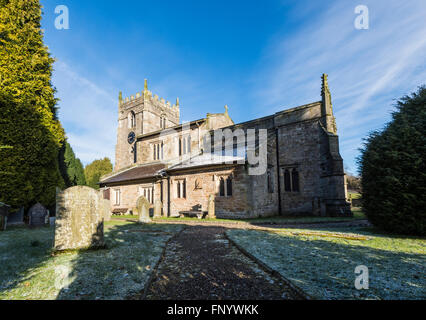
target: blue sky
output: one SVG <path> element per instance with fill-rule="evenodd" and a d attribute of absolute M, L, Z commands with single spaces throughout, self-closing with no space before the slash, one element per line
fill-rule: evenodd
<path fill-rule="evenodd" d="M 113 160 L 116 137 L 118 91 L 123 91 L 123 96 L 129 96 L 143 89 L 143 82 L 146 77 L 152 92 L 172 102 L 179 96 L 181 108 L 181 121 L 188 121 L 204 117 L 207 112 L 223 112 L 225 103 L 229 106 L 229 113 L 236 123 L 271 114 L 277 111 L 320 100 L 321 74 L 328 73 L 342 154 L 348 171 L 357 172 L 355 159 L 363 138 L 372 130 L 380 129 L 389 120 L 395 99 L 414 91 L 420 85 L 426 83 L 426 0 L 398 1 L 253 1 L 118 1 L 42 0 L 45 41 L 56 61 L 53 82 L 58 91 L 59 115 L 73 149 L 84 164 L 106 156 Z M 354 27 L 355 7 L 362 4 L 369 8 L 369 30 L 359 30 Z M 57 30 L 54 25 L 57 5 L 66 5 L 69 9 L 70 30 Z"/>

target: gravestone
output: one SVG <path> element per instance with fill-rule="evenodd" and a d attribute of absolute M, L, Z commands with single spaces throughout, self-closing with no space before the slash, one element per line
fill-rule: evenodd
<path fill-rule="evenodd" d="M 29 225 L 33 227 L 36 227 L 45 226 L 46 216 L 48 216 L 48 211 L 42 204 L 38 203 L 36 204 L 30 208 L 29 213 Z"/>
<path fill-rule="evenodd" d="M 157 218 L 162 216 L 162 206 L 163 206 L 161 201 L 158 198 L 156 201 L 155 199 L 154 206 L 154 217 Z"/>
<path fill-rule="evenodd" d="M 7 221 L 8 225 L 20 225 L 24 224 L 24 207 L 21 208 L 21 209 L 14 213 L 10 213 Z"/>
<path fill-rule="evenodd" d="M 211 218 L 216 218 L 215 211 L 215 197 L 214 195 L 210 195 L 209 197 L 208 204 L 208 217 Z"/>
<path fill-rule="evenodd" d="M 49 224 L 50 212 L 51 211 L 47 210 L 47 213 L 45 217 L 45 225 Z"/>
<path fill-rule="evenodd" d="M 6 229 L 8 218 L 10 206 L 7 205 L 1 202 L 0 203 L 0 231 L 5 231 Z"/>
<path fill-rule="evenodd" d="M 94 189 L 84 186 L 76 186 L 57 193 L 56 200 L 56 212 L 54 250 L 99 248 L 104 246 L 103 219 L 102 211 L 100 207 L 100 200 L 99 193 Z"/>
<path fill-rule="evenodd" d="M 104 199 L 101 196 L 100 203 L 100 209 L 102 213 L 102 215 L 104 219 L 104 221 L 111 221 L 111 215 L 110 204 L 110 200 Z"/>
<path fill-rule="evenodd" d="M 147 223 L 151 222 L 150 216 L 149 213 L 150 204 L 148 200 L 143 196 L 140 196 L 137 201 L 137 205 L 136 205 L 139 217 L 138 220 L 141 223 Z"/>

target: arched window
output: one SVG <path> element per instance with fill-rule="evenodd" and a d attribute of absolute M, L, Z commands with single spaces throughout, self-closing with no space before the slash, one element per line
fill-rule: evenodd
<path fill-rule="evenodd" d="M 297 170 L 298 169 L 293 169 L 292 172 L 292 191 L 295 192 L 299 192 L 299 174 Z"/>
<path fill-rule="evenodd" d="M 288 169 L 286 169 L 284 173 L 284 190 L 287 192 L 291 192 L 291 180 L 290 173 Z"/>
<path fill-rule="evenodd" d="M 189 154 L 191 151 L 191 136 L 188 136 L 187 139 L 187 150 Z"/>
<path fill-rule="evenodd" d="M 134 112 L 132 111 L 131 111 L 128 116 L 129 128 L 133 128 L 136 127 L 136 117 Z"/>
<path fill-rule="evenodd" d="M 186 179 L 182 180 L 177 180 L 176 183 L 177 188 L 177 192 L 176 194 L 177 198 L 186 198 Z"/>
<path fill-rule="evenodd" d="M 227 190 L 226 189 L 227 196 L 232 196 L 232 178 L 230 177 L 228 177 L 226 181 L 226 188 Z"/>
<path fill-rule="evenodd" d="M 220 178 L 219 193 L 220 196 L 223 197 L 225 196 L 225 183 L 224 178 Z"/>

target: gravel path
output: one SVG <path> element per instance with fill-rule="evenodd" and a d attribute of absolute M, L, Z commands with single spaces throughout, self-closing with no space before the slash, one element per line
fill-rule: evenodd
<path fill-rule="evenodd" d="M 224 237 L 225 228 L 221 227 L 205 226 L 189 226 L 170 241 L 168 245 L 164 256 L 157 270 L 153 281 L 147 291 L 146 299 L 175 299 L 189 300 L 198 299 L 202 300 L 217 299 L 230 299 L 234 300 L 251 299 L 257 300 L 266 299 L 297 299 L 298 297 L 285 283 L 282 279 L 271 275 L 261 269 L 259 265 L 254 262 L 243 254 Z"/>

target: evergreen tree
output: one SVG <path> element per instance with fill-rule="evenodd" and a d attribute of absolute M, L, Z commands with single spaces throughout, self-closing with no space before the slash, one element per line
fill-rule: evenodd
<path fill-rule="evenodd" d="M 403 234 L 409 234 L 426 235 L 426 169 L 425 165 L 426 153 L 426 87 L 422 87 L 410 96 L 405 96 L 396 103 L 397 111 L 392 114 L 392 120 L 382 132 L 374 132 L 367 138 L 365 146 L 359 159 L 360 169 L 362 177 L 361 182 L 363 202 L 363 209 L 371 223 L 388 231 Z"/>
<path fill-rule="evenodd" d="M 47 206 L 55 203 L 55 190 L 57 186 L 62 187 L 64 183 L 59 171 L 58 158 L 58 152 L 64 137 L 64 133 L 60 123 L 57 119 L 56 100 L 54 96 L 55 91 L 51 83 L 52 68 L 53 60 L 50 56 L 47 48 L 43 43 L 43 35 L 41 29 L 41 7 L 38 0 L 0 0 L 0 145 L 6 145 L 14 147 L 0 150 L 0 201 L 17 207 L 30 205 L 38 201 Z"/>
<path fill-rule="evenodd" d="M 61 173 L 65 183 L 65 187 L 69 187 L 79 185 L 84 185 L 86 184 L 83 165 L 79 159 L 75 157 L 75 154 L 70 144 L 66 140 L 61 148 L 59 154 L 59 165 Z"/>
<path fill-rule="evenodd" d="M 113 169 L 113 167 L 110 159 L 106 157 L 107 158 L 105 158 L 101 160 L 96 160 L 91 163 L 85 167 L 85 173 L 87 185 L 93 188 L 98 189 L 99 189 L 99 187 L 98 183 L 103 175 L 110 173 Z"/>

